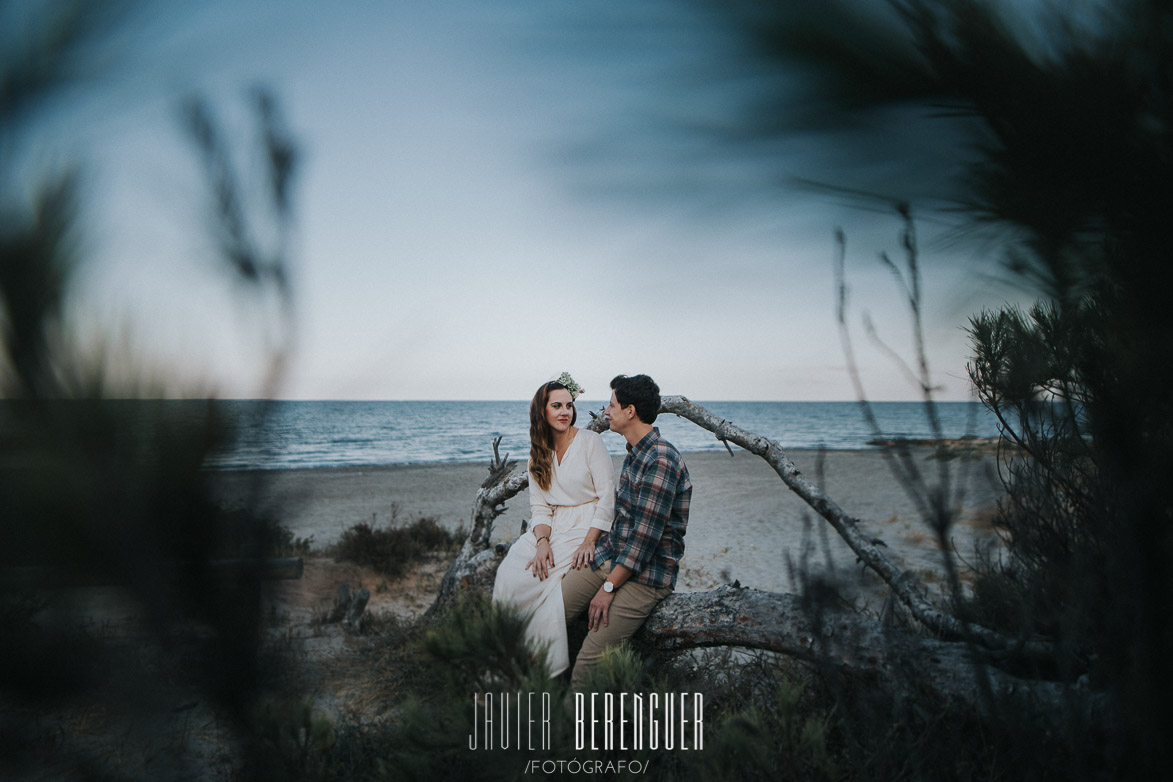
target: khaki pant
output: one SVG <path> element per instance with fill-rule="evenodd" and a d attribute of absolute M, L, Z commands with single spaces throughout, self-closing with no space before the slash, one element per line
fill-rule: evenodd
<path fill-rule="evenodd" d="M 598 661 L 606 647 L 617 644 L 633 636 L 658 603 L 673 592 L 669 587 L 655 588 L 629 580 L 615 591 L 608 613 L 608 624 L 588 632 L 576 659 L 571 678 L 571 691 L 579 692 L 587 671 Z M 609 560 L 596 570 L 586 567 L 568 572 L 561 583 L 566 619 L 570 621 L 586 609 L 611 571 L 612 564 Z"/>

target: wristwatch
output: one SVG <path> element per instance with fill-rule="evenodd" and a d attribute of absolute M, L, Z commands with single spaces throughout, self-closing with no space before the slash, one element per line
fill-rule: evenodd
<path fill-rule="evenodd" d="M 615 586 L 613 583 L 608 580 L 603 582 L 603 591 L 609 594 L 614 592 Z"/>

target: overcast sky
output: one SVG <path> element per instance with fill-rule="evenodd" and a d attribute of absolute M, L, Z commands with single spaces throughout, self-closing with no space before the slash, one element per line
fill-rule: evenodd
<path fill-rule="evenodd" d="M 82 274 L 75 319 L 82 329 L 126 329 L 137 351 L 201 378 L 220 396 L 251 397 L 260 393 L 266 316 L 222 275 L 207 237 L 206 192 L 177 117 L 182 97 L 198 92 L 210 101 L 240 152 L 255 150 L 246 94 L 260 83 L 275 92 L 301 152 L 292 258 L 297 302 L 296 352 L 277 395 L 297 399 L 526 399 L 540 383 L 567 369 L 599 400 L 614 374 L 649 372 L 665 391 L 703 400 L 833 400 L 854 398 L 837 329 L 832 272 L 836 226 L 846 231 L 853 328 L 867 392 L 875 399 L 915 399 L 917 391 L 863 332 L 861 317 L 869 311 L 886 341 L 910 359 L 909 317 L 891 277 L 875 259 L 881 250 L 900 258 L 897 219 L 794 184 L 792 176 L 855 184 L 861 172 L 905 198 L 899 148 L 887 159 L 849 160 L 816 131 L 768 144 L 746 143 L 731 155 L 689 128 L 718 125 L 731 103 L 762 87 L 752 66 L 734 73 L 711 65 L 742 44 L 683 1 L 634 4 L 451 0 L 420 2 L 272 3 L 257 1 L 151 5 L 128 29 L 114 74 L 96 99 L 77 100 L 65 140 L 86 162 L 91 265 Z M 969 314 L 1008 295 L 982 276 L 970 250 L 939 240 L 937 222 L 920 223 L 930 358 L 944 399 L 969 399 L 964 328 Z M 935 135 L 919 152 L 929 160 L 944 137 Z"/>

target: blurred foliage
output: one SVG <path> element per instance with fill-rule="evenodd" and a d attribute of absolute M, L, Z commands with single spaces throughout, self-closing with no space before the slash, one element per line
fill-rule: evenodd
<path fill-rule="evenodd" d="M 256 706 L 252 719 L 254 733 L 252 739 L 258 747 L 250 761 L 256 766 L 245 770 L 245 777 L 312 780 L 339 778 L 329 771 L 329 757 L 337 742 L 337 736 L 333 725 L 329 719 L 314 710 L 312 699 L 263 702 Z"/>
<path fill-rule="evenodd" d="M 703 778 L 719 780 L 766 779 L 827 780 L 841 778 L 829 742 L 832 718 L 821 716 L 802 700 L 805 687 L 802 683 L 783 679 L 776 684 L 771 698 L 766 687 L 738 707 L 723 714 L 709 730 L 699 767 L 703 772 Z"/>
<path fill-rule="evenodd" d="M 998 518 L 1009 548 L 1007 561 L 989 563 L 973 604 L 958 608 L 1003 629 L 1052 638 L 1060 651 L 1050 665 L 1025 673 L 1084 680 L 1111 699 L 1106 716 L 1075 708 L 1066 713 L 1067 736 L 1040 745 L 1038 732 L 1007 708 L 1000 723 L 985 726 L 992 750 L 1023 762 L 1012 773 L 1024 778 L 1158 777 L 1173 759 L 1165 737 L 1173 730 L 1173 685 L 1166 661 L 1173 650 L 1173 576 L 1173 504 L 1166 480 L 1173 467 L 1173 401 L 1163 377 L 1173 355 L 1173 323 L 1166 301 L 1173 273 L 1167 257 L 1173 244 L 1173 90 L 1173 6 L 1162 0 L 1021 5 L 981 0 L 891 0 L 885 22 L 878 21 L 864 3 L 834 3 L 832 13 L 821 17 L 810 3 L 731 4 L 730 15 L 780 63 L 801 63 L 824 91 L 825 129 L 866 123 L 887 108 L 920 107 L 920 117 L 898 133 L 922 139 L 935 127 L 951 139 L 964 173 L 949 189 L 959 234 L 982 233 L 1018 288 L 1041 299 L 1028 313 L 1012 308 L 979 314 L 969 324 L 975 355 L 970 373 L 979 395 L 1003 422 L 1006 446 L 1003 476 L 1010 496 Z M 769 112 L 737 118 L 760 133 L 783 136 L 794 127 L 769 121 Z M 859 154 L 860 135 L 828 136 L 827 144 Z M 924 174 L 914 154 L 898 161 L 912 178 Z M 906 773 L 914 777 L 951 776 L 929 765 Z M 854 79 L 862 64 L 875 65 L 866 79 Z M 892 35 L 891 19 L 902 22 L 902 33 Z"/>
<path fill-rule="evenodd" d="M 1011 308 L 977 315 L 970 324 L 975 357 L 969 370 L 983 402 L 999 416 L 1005 444 L 1001 473 L 1008 493 L 994 521 L 1006 544 L 1007 556 L 980 567 L 973 600 L 963 607 L 973 618 L 1027 638 L 1040 635 L 1056 639 L 1057 653 L 1049 666 L 1029 674 L 1085 682 L 1091 690 L 1109 692 L 1113 708 L 1106 726 L 1109 741 L 1106 758 L 1088 750 L 1087 736 L 1104 730 L 1101 717 L 1074 709 L 1068 718 L 1076 774 L 1096 777 L 1105 766 L 1144 769 L 1160 760 L 1164 730 L 1173 725 L 1173 707 L 1159 694 L 1168 678 L 1164 662 L 1173 645 L 1169 613 L 1173 598 L 1173 580 L 1165 573 L 1173 548 L 1173 504 L 1165 487 L 1172 443 L 1168 405 L 1129 397 L 1122 382 L 1156 382 L 1156 373 L 1146 379 L 1128 367 L 1130 350 L 1119 350 L 1119 339 L 1142 339 L 1142 334 L 1121 334 L 1114 293 L 1103 291 L 1060 306 L 1052 302 L 1039 303 L 1027 313 Z M 1157 337 L 1147 347 L 1160 348 Z"/>
<path fill-rule="evenodd" d="M 152 399 L 165 391 L 203 397 L 207 389 L 177 389 L 176 368 L 121 354 L 103 334 L 81 334 L 68 309 L 73 283 L 88 259 L 78 173 L 37 172 L 21 155 L 45 112 L 64 111 L 81 90 L 100 94 L 103 68 L 118 48 L 117 28 L 130 4 L 62 1 L 34 4 L 0 3 L 0 156 L 0 397 L 0 614 L 6 619 L 0 659 L 0 777 L 55 773 L 65 778 L 188 775 L 197 758 L 181 750 L 160 760 L 157 746 L 137 754 L 120 749 L 136 724 L 163 724 L 195 703 L 205 703 L 242 738 L 267 722 L 252 720 L 252 704 L 276 681 L 281 661 L 262 647 L 259 558 L 273 547 L 271 524 L 246 511 L 223 512 L 213 503 L 204 462 L 231 434 L 210 402 L 174 403 Z M 288 232 L 290 175 L 294 159 L 271 97 L 261 94 L 256 99 L 283 233 Z M 284 243 L 265 259 L 271 276 L 259 286 L 286 298 Z M 97 712 L 89 730 L 54 732 L 52 719 L 28 720 L 28 712 L 67 716 Z M 191 113 L 206 118 L 197 146 L 228 149 L 205 104 L 193 100 Z M 215 194 L 221 204 L 233 189 L 206 159 Z M 139 635 L 132 645 L 110 617 L 131 614 Z M 238 236 L 258 215 L 238 209 L 232 229 Z M 229 574 L 209 566 L 221 556 L 245 563 Z M 242 741 L 234 750 L 246 756 L 261 744 Z M 221 208 L 214 219 L 224 226 L 230 216 Z M 109 371 L 114 359 L 123 361 L 121 375 Z M 239 263 L 232 273 L 249 279 Z"/>

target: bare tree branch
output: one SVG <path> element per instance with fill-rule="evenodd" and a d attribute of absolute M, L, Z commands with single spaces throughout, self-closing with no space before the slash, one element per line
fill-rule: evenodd
<path fill-rule="evenodd" d="M 874 570 L 889 586 L 898 599 L 908 607 L 916 619 L 929 629 L 954 637 L 972 640 L 988 649 L 1032 656 L 1049 652 L 1051 645 L 1041 640 L 1026 643 L 1002 635 L 986 628 L 968 624 L 936 608 L 925 596 L 913 575 L 896 566 L 881 550 L 877 540 L 861 532 L 859 520 L 845 512 L 817 486 L 805 477 L 785 454 L 777 442 L 745 430 L 717 417 L 681 396 L 662 397 L 662 411 L 683 417 L 762 458 L 771 466 L 787 486 L 830 524 L 864 564 Z"/>

